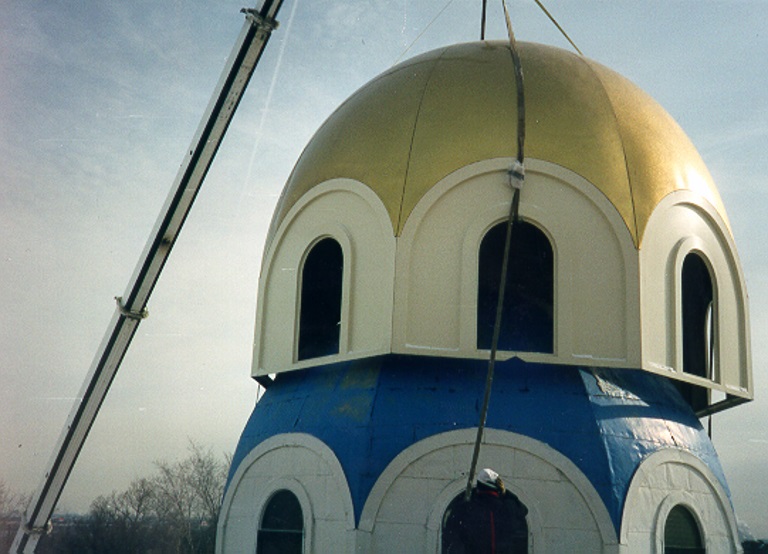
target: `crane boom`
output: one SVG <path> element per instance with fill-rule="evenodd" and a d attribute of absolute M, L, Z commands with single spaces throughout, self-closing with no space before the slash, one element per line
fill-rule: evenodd
<path fill-rule="evenodd" d="M 10 550 L 11 554 L 33 553 L 40 538 L 49 528 L 51 516 L 83 445 L 141 320 L 147 315 L 147 303 L 173 246 L 269 38 L 277 25 L 275 18 L 283 0 L 264 0 L 258 9 L 243 9 L 246 19 L 199 126 L 182 163 L 170 192 L 123 296 L 117 298 L 117 307 L 94 359 L 79 396 L 64 427 L 42 483 L 31 500 Z"/>

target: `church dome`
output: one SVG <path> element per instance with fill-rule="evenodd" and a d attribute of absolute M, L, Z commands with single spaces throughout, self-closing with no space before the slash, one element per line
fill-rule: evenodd
<path fill-rule="evenodd" d="M 399 236 L 412 209 L 435 184 L 455 170 L 481 160 L 516 157 L 517 109 L 514 73 L 508 43 L 487 41 L 447 46 L 403 62 L 361 87 L 328 118 L 304 150 L 285 188 L 274 217 L 271 236 L 295 202 L 315 185 L 337 178 L 349 178 L 364 183 L 375 192 L 387 208 L 395 234 Z M 552 162 L 579 175 L 597 187 L 616 208 L 638 248 L 650 215 L 663 198 L 675 190 L 690 189 L 705 198 L 726 221 L 725 211 L 709 173 L 693 145 L 670 115 L 643 91 L 622 76 L 600 64 L 558 48 L 530 43 L 518 44 L 524 76 L 526 111 L 526 158 Z"/>
<path fill-rule="evenodd" d="M 511 53 L 507 42 L 478 42 L 442 47 L 395 66 L 359 89 L 326 120 L 303 151 L 276 207 L 265 249 L 258 296 L 253 371 L 255 377 L 308 368 L 321 363 L 395 354 L 485 359 L 490 346 L 496 273 L 493 269 L 499 226 L 508 216 L 511 197 L 507 171 L 517 155 L 518 100 Z M 720 196 L 699 154 L 680 127 L 662 107 L 626 78 L 595 62 L 554 47 L 522 42 L 519 46 L 525 89 L 525 183 L 519 201 L 521 255 L 513 275 L 520 305 L 506 311 L 522 319 L 502 332 L 501 359 L 517 356 L 529 362 L 641 369 L 696 386 L 696 411 L 707 406 L 706 389 L 747 400 L 752 396 L 746 292 L 735 245 Z"/>
<path fill-rule="evenodd" d="M 623 77 L 596 63 L 552 47 L 521 43 L 526 108 L 525 183 L 515 205 L 508 172 L 517 154 L 517 96 L 508 44 L 483 42 L 445 47 L 400 64 L 363 86 L 330 116 L 304 150 L 279 200 L 267 240 L 259 282 L 252 374 L 266 389 L 240 439 L 223 505 L 217 538 L 221 551 L 263 551 L 287 531 L 272 525 L 273 515 L 290 516 L 296 550 L 332 552 L 450 552 L 454 519 L 448 516 L 465 489 L 480 413 L 492 335 L 498 337 L 496 370 L 478 464 L 496 470 L 527 514 L 518 537 L 536 550 L 594 552 L 621 548 L 644 553 L 667 538 L 665 526 L 686 517 L 685 534 L 719 552 L 735 552 L 737 531 L 724 476 L 713 447 L 697 418 L 752 399 L 747 302 L 743 276 L 720 197 L 698 153 L 675 121 L 654 101 Z M 509 260 L 501 324 L 495 325 L 503 255 Z M 506 239 L 511 204 L 519 217 Z"/>

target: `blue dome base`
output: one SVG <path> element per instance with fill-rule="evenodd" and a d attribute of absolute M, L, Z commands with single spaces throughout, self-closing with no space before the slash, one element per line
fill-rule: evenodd
<path fill-rule="evenodd" d="M 387 355 L 280 374 L 257 404 L 243 432 L 233 459 L 230 479 L 246 455 L 262 441 L 281 433 L 306 433 L 324 442 L 335 453 L 347 477 L 357 521 L 375 481 L 398 454 L 418 441 L 443 432 L 478 426 L 487 366 L 486 361 L 399 355 Z M 727 491 L 727 485 L 715 450 L 699 421 L 669 379 L 638 370 L 588 368 L 527 363 L 516 358 L 497 363 L 486 427 L 514 432 L 541 441 L 569 458 L 586 476 L 602 498 L 618 532 L 628 485 L 639 463 L 650 454 L 664 448 L 683 449 L 705 462 Z"/>

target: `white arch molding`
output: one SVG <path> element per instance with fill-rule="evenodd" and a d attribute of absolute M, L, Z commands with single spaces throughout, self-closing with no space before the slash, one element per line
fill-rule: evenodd
<path fill-rule="evenodd" d="M 643 368 L 661 374 L 745 398 L 752 398 L 752 380 L 748 307 L 745 284 L 734 241 L 726 222 L 712 205 L 696 193 L 688 190 L 678 190 L 668 195 L 659 202 L 648 221 L 640 251 L 640 294 L 643 317 Z M 682 362 L 681 276 L 683 261 L 689 253 L 696 253 L 702 257 L 710 270 L 715 297 L 717 340 L 715 367 L 717 371 L 715 380 L 699 378 L 683 373 Z"/>
<path fill-rule="evenodd" d="M 492 467 L 501 475 L 507 486 L 528 508 L 529 545 L 537 553 L 560 553 L 565 543 L 576 552 L 619 552 L 613 524 L 600 496 L 584 474 L 566 457 L 542 442 L 511 432 L 487 428 L 479 462 L 480 467 Z M 398 545 L 407 544 L 412 552 L 438 553 L 440 548 L 440 529 L 443 515 L 450 501 L 463 491 L 477 429 L 463 429 L 436 435 L 418 442 L 405 450 L 390 463 L 374 485 L 363 509 L 359 524 L 360 544 L 365 552 L 398 552 Z"/>
<path fill-rule="evenodd" d="M 580 176 L 556 164 L 536 159 L 526 159 L 526 178 L 520 205 L 520 216 L 543 231 L 552 245 L 555 265 L 554 286 L 554 353 L 500 352 L 500 360 L 514 355 L 533 362 L 620 367 L 640 366 L 639 301 L 637 292 L 638 258 L 630 233 L 617 210 L 599 190 Z M 488 354 L 476 348 L 477 261 L 480 242 L 493 223 L 506 219 L 512 195 L 506 174 L 512 158 L 497 158 L 474 163 L 455 171 L 436 184 L 422 197 L 409 216 L 398 239 L 392 348 L 394 352 L 484 359 Z"/>
<path fill-rule="evenodd" d="M 699 534 L 706 551 L 712 552 L 711 547 L 707 548 L 707 527 L 702 521 L 700 510 L 693 502 L 690 494 L 682 491 L 674 491 L 665 497 L 658 509 L 653 525 L 652 533 L 654 537 L 654 551 L 663 554 L 665 547 L 665 536 L 666 526 L 669 515 L 673 508 L 680 506 L 686 509 L 693 517 L 699 530 Z"/>
<path fill-rule="evenodd" d="M 669 448 L 655 452 L 642 461 L 631 480 L 625 500 L 620 536 L 623 552 L 635 554 L 664 554 L 664 525 L 669 512 L 677 505 L 682 505 L 691 512 L 699 525 L 706 551 L 726 554 L 740 551 L 735 515 L 728 495 L 718 479 L 702 460 L 687 451 Z"/>
<path fill-rule="evenodd" d="M 312 502 L 306 489 L 301 482 L 294 478 L 286 477 L 278 477 L 268 483 L 270 485 L 256 490 L 252 501 L 257 513 L 256 521 L 256 527 L 253 531 L 257 538 L 268 503 L 277 492 L 283 490 L 287 490 L 294 494 L 299 502 L 302 511 L 304 539 L 303 544 L 303 552 L 308 553 L 313 552 L 312 546 L 313 532 Z M 258 543 L 254 540 L 253 551 L 254 553 L 258 547 Z"/>
<path fill-rule="evenodd" d="M 350 491 L 341 465 L 335 455 L 327 445 L 311 435 L 300 433 L 288 433 L 274 436 L 262 442 L 246 455 L 233 475 L 223 500 L 217 530 L 217 553 L 255 552 L 258 526 L 267 502 L 276 491 L 286 489 L 294 493 L 301 504 L 305 526 L 304 552 L 353 552 L 355 537 L 354 511 Z"/>
<path fill-rule="evenodd" d="M 252 375 L 261 375 L 304 368 L 322 363 L 360 358 L 390 352 L 392 319 L 392 290 L 394 279 L 395 238 L 388 212 L 378 196 L 365 184 L 349 179 L 333 179 L 314 187 L 296 202 L 284 218 L 265 249 L 259 283 Z M 298 320 L 298 298 L 300 290 L 300 272 L 304 258 L 312 245 L 324 237 L 334 238 L 342 247 L 344 266 L 339 354 L 300 361 L 296 359 L 296 343 Z"/>

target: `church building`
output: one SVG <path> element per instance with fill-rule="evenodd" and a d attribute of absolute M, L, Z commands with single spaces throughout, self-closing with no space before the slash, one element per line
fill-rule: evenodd
<path fill-rule="evenodd" d="M 252 374 L 266 389 L 241 434 L 218 522 L 218 553 L 445 553 L 446 512 L 465 489 L 481 412 L 512 189 L 509 174 L 517 153 L 518 91 L 508 42 L 483 41 L 442 47 L 395 66 L 359 89 L 328 118 L 303 151 L 278 201 L 266 242 L 259 283 Z M 752 399 L 748 307 L 744 279 L 724 206 L 708 171 L 690 140 L 667 112 L 634 84 L 601 64 L 552 46 L 518 43 L 524 78 L 526 146 L 518 222 L 513 226 L 498 356 L 478 468 L 493 468 L 526 511 L 524 553 L 736 553 L 741 549 L 726 477 L 701 418 Z"/>

